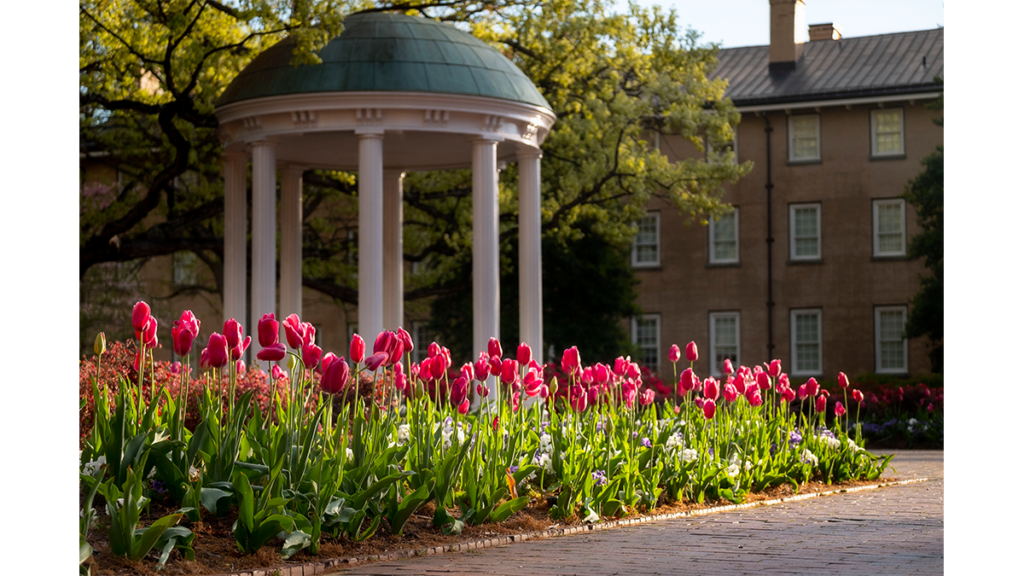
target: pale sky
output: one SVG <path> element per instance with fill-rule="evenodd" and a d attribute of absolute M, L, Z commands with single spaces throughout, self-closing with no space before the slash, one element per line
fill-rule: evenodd
<path fill-rule="evenodd" d="M 931 29 L 944 25 L 944 0 L 805 0 L 805 20 L 808 25 L 831 22 L 838 26 L 845 38 L 897 32 Z M 675 8 L 683 31 L 689 26 L 702 33 L 701 42 L 720 42 L 724 48 L 757 45 L 767 45 L 769 41 L 769 0 L 637 0 L 642 5 L 660 5 L 665 8 Z M 617 0 L 617 6 L 626 7 L 626 0 Z"/>

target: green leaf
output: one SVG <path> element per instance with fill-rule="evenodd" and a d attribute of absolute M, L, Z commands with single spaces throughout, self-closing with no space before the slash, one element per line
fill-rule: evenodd
<path fill-rule="evenodd" d="M 134 560 L 140 560 L 150 551 L 157 542 L 162 534 L 180 520 L 183 514 L 170 514 L 159 519 L 148 528 L 136 530 L 137 537 L 141 533 L 141 537 L 135 542 L 131 553 L 130 558 Z"/>
<path fill-rule="evenodd" d="M 252 489 L 249 480 L 244 474 L 238 473 L 235 477 L 234 485 L 237 504 L 238 504 L 238 516 L 239 520 L 249 533 L 253 532 L 254 528 L 254 498 Z"/>
<path fill-rule="evenodd" d="M 202 488 L 200 491 L 200 500 L 203 507 L 213 514 L 217 514 L 218 507 L 218 503 L 221 499 L 230 497 L 234 494 L 217 488 Z"/>
<path fill-rule="evenodd" d="M 514 513 L 526 507 L 530 500 L 529 496 L 522 496 L 505 502 L 499 506 L 491 513 L 489 518 L 492 522 L 499 523 L 505 520 Z"/>
<path fill-rule="evenodd" d="M 295 530 L 288 534 L 282 548 L 282 557 L 286 559 L 303 549 L 309 547 L 312 542 L 311 535 L 301 530 Z"/>
<path fill-rule="evenodd" d="M 435 480 L 431 479 L 428 483 L 422 485 L 415 491 L 405 497 L 399 505 L 397 512 L 394 517 L 389 520 L 393 534 L 401 534 L 405 524 L 414 512 L 433 498 L 433 491 Z"/>
<path fill-rule="evenodd" d="M 278 534 L 281 531 L 290 532 L 294 526 L 294 522 L 290 517 L 283 515 L 270 515 L 256 530 L 249 538 L 245 552 L 248 553 L 254 553 Z"/>
<path fill-rule="evenodd" d="M 363 532 L 356 537 L 355 542 L 361 542 L 367 539 L 373 535 L 378 527 L 381 520 L 382 516 L 378 515 L 373 520 L 368 528 Z"/>
<path fill-rule="evenodd" d="M 86 542 L 80 543 L 80 558 L 79 563 L 84 564 L 92 555 L 93 550 L 90 544 Z"/>

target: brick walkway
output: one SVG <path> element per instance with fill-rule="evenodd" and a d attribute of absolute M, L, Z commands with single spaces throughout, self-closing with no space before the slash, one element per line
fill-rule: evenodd
<path fill-rule="evenodd" d="M 514 574 L 518 576 L 588 574 L 691 574 L 703 576 L 743 574 L 795 574 L 866 575 L 943 574 L 943 451 L 899 451 L 893 462 L 899 479 L 929 476 L 924 482 L 697 517 L 673 519 L 648 524 L 476 550 L 352 567 L 335 574 L 361 575 L 452 574 Z"/>

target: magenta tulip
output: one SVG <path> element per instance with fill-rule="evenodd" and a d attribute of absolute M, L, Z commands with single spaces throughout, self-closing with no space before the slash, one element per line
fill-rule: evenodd
<path fill-rule="evenodd" d="M 271 372 L 272 376 L 275 380 L 279 380 L 288 377 L 285 371 L 278 365 L 273 365 Z"/>
<path fill-rule="evenodd" d="M 447 372 L 451 365 L 450 357 L 440 352 L 433 360 L 431 366 L 431 374 L 435 379 L 439 379 Z"/>
<path fill-rule="evenodd" d="M 172 343 L 175 354 L 179 356 L 183 357 L 189 354 L 194 342 L 195 336 L 191 329 L 191 326 L 184 325 L 179 321 L 175 321 L 172 326 Z"/>
<path fill-rule="evenodd" d="M 282 360 L 286 356 L 287 352 L 284 344 L 279 343 L 275 343 L 261 349 L 257 354 L 257 359 L 263 361 L 269 361 L 274 362 Z"/>
<path fill-rule="evenodd" d="M 797 394 L 801 402 L 809 396 L 807 389 L 807 385 L 806 383 L 799 386 L 797 390 Z"/>
<path fill-rule="evenodd" d="M 723 388 L 722 393 L 723 396 L 727 402 L 735 402 L 740 395 L 735 386 L 731 383 L 726 383 Z"/>
<path fill-rule="evenodd" d="M 627 378 L 636 379 L 640 378 L 641 374 L 640 368 L 638 364 L 634 362 L 628 364 L 626 374 Z"/>
<path fill-rule="evenodd" d="M 500 377 L 503 369 L 503 364 L 500 357 L 492 354 L 489 358 L 490 371 L 491 375 Z"/>
<path fill-rule="evenodd" d="M 300 320 L 297 314 L 290 314 L 283 322 L 287 342 L 289 347 L 295 350 L 300 350 L 304 342 L 304 331 L 303 324 Z"/>
<path fill-rule="evenodd" d="M 586 409 L 588 397 L 587 392 L 581 384 L 575 384 L 570 390 L 570 405 L 573 410 L 580 413 Z"/>
<path fill-rule="evenodd" d="M 698 351 L 695 342 L 691 341 L 686 346 L 686 357 L 689 362 L 696 362 L 698 359 Z"/>
<path fill-rule="evenodd" d="M 481 382 L 485 381 L 490 375 L 490 367 L 489 358 L 485 352 L 481 352 L 477 360 L 474 364 L 474 378 Z"/>
<path fill-rule="evenodd" d="M 251 336 L 246 336 L 238 345 L 232 348 L 230 352 L 233 360 L 239 360 L 249 346 L 251 342 Z"/>
<path fill-rule="evenodd" d="M 849 386 L 849 380 L 846 374 L 840 371 L 838 378 L 838 384 L 840 388 L 844 389 Z"/>
<path fill-rule="evenodd" d="M 151 309 L 149 305 L 143 301 L 139 301 L 134 305 L 132 315 L 132 322 L 137 338 L 142 333 L 143 329 L 151 316 Z"/>
<path fill-rule="evenodd" d="M 350 345 L 350 359 L 357 364 L 364 360 L 366 347 L 365 342 L 362 337 L 357 334 L 353 334 Z"/>
<path fill-rule="evenodd" d="M 490 392 L 490 388 L 481 383 L 477 385 L 476 389 L 478 394 L 480 398 L 484 398 L 488 396 Z"/>
<path fill-rule="evenodd" d="M 653 389 L 646 389 L 641 395 L 640 393 L 639 402 L 641 406 L 649 406 L 654 402 L 655 398 L 655 393 Z"/>
<path fill-rule="evenodd" d="M 505 359 L 503 363 L 501 375 L 501 381 L 506 384 L 513 384 L 518 378 L 518 362 L 513 359 Z"/>
<path fill-rule="evenodd" d="M 332 394 L 337 394 L 343 391 L 348 381 L 350 370 L 348 363 L 345 358 L 336 358 L 326 364 L 320 383 L 321 389 L 325 392 Z"/>
<path fill-rule="evenodd" d="M 781 394 L 782 390 L 790 387 L 790 382 L 787 374 L 781 373 L 778 377 L 776 384 L 776 391 Z"/>
<path fill-rule="evenodd" d="M 275 315 L 271 312 L 263 315 L 258 322 L 257 330 L 258 334 L 258 341 L 261 347 L 265 348 L 273 345 L 279 343 L 279 322 L 275 319 Z"/>
<path fill-rule="evenodd" d="M 815 403 L 815 410 L 820 413 L 825 411 L 827 403 L 827 397 L 824 393 L 818 396 L 818 397 Z"/>
<path fill-rule="evenodd" d="M 706 400 L 701 407 L 705 418 L 708 420 L 712 419 L 714 417 L 716 409 L 716 405 L 714 401 Z"/>
<path fill-rule="evenodd" d="M 408 386 L 408 381 L 404 371 L 403 364 L 400 362 L 394 365 L 395 388 L 399 391 L 405 391 Z"/>
<path fill-rule="evenodd" d="M 863 393 L 859 390 L 858 389 L 854 389 L 853 391 L 852 389 L 852 397 L 854 401 L 859 403 L 863 401 L 864 397 Z"/>
<path fill-rule="evenodd" d="M 796 399 L 797 395 L 792 389 L 787 387 L 781 391 L 781 395 L 782 395 L 786 402 L 792 402 Z"/>
<path fill-rule="evenodd" d="M 733 374 L 734 370 L 731 360 L 728 358 L 726 358 L 723 363 L 723 374 L 728 375 Z"/>
<path fill-rule="evenodd" d="M 737 376 L 728 378 L 727 381 L 730 381 L 737 390 L 738 394 L 745 395 L 748 389 L 748 386 L 745 379 L 738 375 Z"/>
<path fill-rule="evenodd" d="M 763 404 L 763 400 L 760 391 L 756 388 L 752 388 L 754 392 L 746 396 L 747 400 L 753 407 L 757 407 Z"/>
<path fill-rule="evenodd" d="M 387 362 L 388 356 L 386 352 L 380 352 L 370 356 L 365 359 L 365 367 L 371 371 L 375 371 Z"/>
<path fill-rule="evenodd" d="M 715 402 L 719 395 L 719 382 L 713 378 L 708 377 L 704 382 L 703 387 L 704 397 Z"/>
<path fill-rule="evenodd" d="M 615 360 L 612 371 L 617 376 L 621 377 L 625 376 L 626 372 L 629 362 L 629 360 L 620 356 Z"/>
<path fill-rule="evenodd" d="M 598 363 L 593 366 L 593 382 L 598 385 L 605 386 L 611 380 L 611 371 L 608 366 L 601 363 Z"/>
<path fill-rule="evenodd" d="M 810 398 L 816 395 L 819 389 L 818 383 L 816 381 L 814 377 L 808 379 L 806 383 L 807 394 Z"/>
<path fill-rule="evenodd" d="M 322 354 L 322 348 L 311 342 L 303 344 L 302 351 L 302 362 L 306 369 L 313 370 L 320 362 Z"/>
<path fill-rule="evenodd" d="M 239 346 L 243 339 L 243 327 L 238 321 L 232 318 L 224 322 L 223 333 L 227 341 L 229 350 Z"/>
<path fill-rule="evenodd" d="M 696 374 L 694 374 L 691 368 L 686 368 L 681 374 L 677 387 L 677 391 L 681 396 L 692 390 L 698 389 L 700 385 L 700 381 Z"/>
<path fill-rule="evenodd" d="M 523 342 L 517 347 L 517 355 L 516 359 L 520 366 L 527 366 L 532 359 L 532 351 L 530 347 L 527 343 Z"/>
<path fill-rule="evenodd" d="M 834 413 L 836 417 L 840 417 L 846 414 L 846 409 L 840 401 L 837 401 L 834 409 Z"/>
<path fill-rule="evenodd" d="M 593 367 L 587 367 L 582 370 L 580 379 L 582 383 L 586 386 L 590 386 L 594 381 Z"/>
<path fill-rule="evenodd" d="M 428 358 L 432 358 L 436 356 L 441 353 L 441 349 L 440 345 L 435 342 L 433 342 L 428 346 L 427 353 Z"/>
<path fill-rule="evenodd" d="M 670 348 L 668 356 L 668 360 L 673 363 L 675 363 L 679 360 L 681 356 L 681 352 L 679 347 L 674 343 Z"/>
<path fill-rule="evenodd" d="M 399 327 L 396 333 L 402 345 L 402 353 L 406 354 L 411 353 L 414 349 L 414 345 L 411 336 L 407 331 L 400 327 Z"/>
<path fill-rule="evenodd" d="M 467 400 L 469 389 L 469 381 L 461 376 L 453 380 L 449 394 L 449 399 L 452 406 L 458 406 Z"/>
<path fill-rule="evenodd" d="M 530 370 L 527 373 L 523 381 L 525 392 L 529 397 L 533 397 L 539 394 L 543 385 L 543 379 L 536 371 Z"/>
<path fill-rule="evenodd" d="M 778 378 L 781 374 L 781 360 L 777 359 L 771 361 L 768 365 L 768 373 L 770 377 L 774 378 Z"/>
<path fill-rule="evenodd" d="M 577 346 L 572 347 L 564 350 L 561 363 L 562 371 L 568 376 L 574 376 L 580 368 L 581 361 L 579 352 Z"/>
<path fill-rule="evenodd" d="M 761 391 L 767 390 L 771 388 L 771 384 L 768 373 L 762 371 L 756 373 L 757 386 Z"/>
<path fill-rule="evenodd" d="M 235 366 L 237 376 L 243 376 L 246 371 L 246 364 L 240 359 L 236 361 Z"/>
<path fill-rule="evenodd" d="M 487 346 L 489 356 L 496 356 L 500 358 L 502 355 L 502 349 L 499 340 L 493 337 L 491 337 L 488 342 Z"/>
<path fill-rule="evenodd" d="M 460 415 L 464 415 L 468 413 L 470 405 L 469 399 L 467 397 L 458 407 L 458 411 Z M 515 407 L 512 408 L 515 410 Z"/>

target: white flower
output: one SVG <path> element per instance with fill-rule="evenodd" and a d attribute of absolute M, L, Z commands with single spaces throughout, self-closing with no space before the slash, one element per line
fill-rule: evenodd
<path fill-rule="evenodd" d="M 146 479 L 151 479 L 155 476 L 156 472 L 155 466 L 154 468 L 152 468 L 150 472 L 147 476 Z"/>
<path fill-rule="evenodd" d="M 685 448 L 682 452 L 682 457 L 684 462 L 689 462 L 697 458 L 697 450 L 690 448 Z"/>
<path fill-rule="evenodd" d="M 665 447 L 667 452 L 671 453 L 683 446 L 683 442 L 681 438 L 678 434 L 673 434 L 667 439 Z"/>
<path fill-rule="evenodd" d="M 862 448 L 856 444 L 856 443 L 853 439 L 847 438 L 847 443 L 851 450 L 855 452 L 863 450 L 863 448 Z"/>
<path fill-rule="evenodd" d="M 553 443 L 552 438 L 550 434 L 545 433 L 540 436 L 540 445 L 539 447 L 542 452 L 552 452 L 553 447 Z"/>
<path fill-rule="evenodd" d="M 95 460 L 85 463 L 82 468 L 82 473 L 87 475 L 91 475 L 102 466 L 106 464 L 105 456 L 101 455 Z"/>
<path fill-rule="evenodd" d="M 408 424 L 403 424 L 398 427 L 397 436 L 397 440 L 399 445 L 403 445 L 409 441 L 410 435 L 410 429 Z"/>
<path fill-rule="evenodd" d="M 465 434 L 462 428 L 459 428 L 457 432 L 457 438 L 460 445 L 464 443 L 465 441 Z"/>
<path fill-rule="evenodd" d="M 753 466 L 753 464 L 749 461 L 745 461 L 744 465 L 744 469 L 745 471 L 749 471 Z"/>
<path fill-rule="evenodd" d="M 739 466 L 735 464 L 731 464 L 726 470 L 726 474 L 731 477 L 735 477 L 740 473 Z"/>
<path fill-rule="evenodd" d="M 817 437 L 831 448 L 838 448 L 841 446 L 841 442 L 837 438 L 825 435 L 821 435 Z"/>
<path fill-rule="evenodd" d="M 550 454 L 545 453 L 541 453 L 538 459 L 538 465 L 542 467 L 547 473 L 552 474 L 555 472 L 553 466 Z"/>
<path fill-rule="evenodd" d="M 192 466 L 189 466 L 189 479 L 193 481 L 197 481 L 199 477 L 200 470 Z"/>
<path fill-rule="evenodd" d="M 739 457 L 738 454 L 734 453 L 730 458 L 729 462 L 730 466 L 736 466 L 738 469 L 738 466 L 741 462 Z"/>
<path fill-rule="evenodd" d="M 352 451 L 350 448 L 346 448 L 346 459 L 348 460 L 352 460 L 354 456 Z"/>
<path fill-rule="evenodd" d="M 801 462 L 807 463 L 811 463 L 813 465 L 818 465 L 818 458 L 811 452 L 806 448 L 801 455 Z"/>

